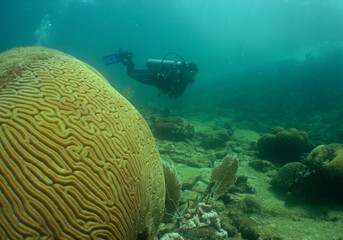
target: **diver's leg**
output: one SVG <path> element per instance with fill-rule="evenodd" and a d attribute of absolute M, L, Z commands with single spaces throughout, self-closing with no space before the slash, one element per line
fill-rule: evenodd
<path fill-rule="evenodd" d="M 126 61 L 124 62 L 123 60 L 123 64 L 126 65 L 127 69 L 127 72 L 128 76 L 129 76 L 137 81 L 142 83 L 144 84 L 153 85 L 153 82 L 151 78 L 151 74 L 150 70 L 139 70 L 135 69 L 135 65 L 133 62 L 131 57 L 128 57 Z"/>
<path fill-rule="evenodd" d="M 153 81 L 151 78 L 151 72 L 148 70 L 144 70 L 130 69 L 132 70 L 128 71 L 128 75 L 132 78 L 139 82 L 143 83 L 144 84 L 153 85 L 154 82 Z"/>

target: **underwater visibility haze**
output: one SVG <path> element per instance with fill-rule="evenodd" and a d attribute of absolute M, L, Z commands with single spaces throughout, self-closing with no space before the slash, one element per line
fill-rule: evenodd
<path fill-rule="evenodd" d="M 166 0 L 0 0 L 0 6 L 0 146 L 0 162 L 3 169 L 0 176 L 0 239 L 24 239 L 29 232 L 34 239 L 72 239 L 77 236 L 87 239 L 124 239 L 128 237 L 135 239 L 217 239 L 343 239 L 343 0 Z M 59 147 L 42 137 L 43 146 L 51 146 L 44 156 L 37 153 L 34 137 L 28 138 L 23 129 L 28 125 L 17 123 L 11 114 L 18 113 L 28 114 L 29 110 L 16 110 L 16 105 L 23 107 L 12 93 L 33 94 L 50 87 L 52 83 L 57 97 L 63 90 L 80 93 L 53 103 L 46 100 L 52 111 L 59 108 L 67 118 L 74 112 L 78 117 L 95 114 L 93 126 L 87 119 L 71 125 L 86 132 L 74 137 L 81 142 L 70 147 L 71 138 L 60 137 L 67 144 Z M 8 181 L 20 178 L 22 172 L 23 179 L 31 177 L 54 187 L 55 192 L 61 191 L 64 204 L 58 204 L 59 200 L 42 200 L 42 205 L 33 203 L 33 213 L 22 216 L 23 232 L 17 231 L 13 219 L 19 219 L 15 207 L 19 198 L 9 198 L 8 189 L 16 189 Z M 161 65 L 168 60 L 193 63 L 193 78 L 175 94 L 164 94 L 177 84 L 168 87 L 133 77 L 129 70 L 130 66 L 144 71 L 148 59 L 157 59 Z M 48 82 L 38 91 L 32 81 L 24 82 L 31 76 L 41 77 L 39 71 L 45 68 L 61 76 Z M 11 164 L 9 159 L 25 157 L 12 152 L 29 151 L 25 144 L 35 146 L 31 155 L 38 163 Z M 67 128 L 67 122 L 49 120 L 54 114 L 36 118 L 38 129 L 45 124 L 39 121 L 46 120 L 54 133 Z M 63 177 L 62 168 L 74 168 L 70 179 L 53 182 L 51 172 L 44 170 L 43 164 L 54 167 Z M 110 162 L 126 173 L 118 177 L 113 169 L 100 160 L 93 165 L 86 162 L 94 156 L 101 158 L 123 159 L 123 163 Z M 62 111 L 75 97 L 97 107 L 88 108 L 81 104 L 68 114 Z M 86 201 L 79 209 L 75 202 L 87 193 L 87 187 L 99 191 L 90 193 L 99 202 Z M 84 166 L 61 160 L 64 152 L 70 150 L 71 159 L 85 160 Z M 38 222 L 45 208 L 48 216 L 40 226 L 29 223 L 33 219 Z M 123 139 L 116 141 L 110 136 L 119 129 L 123 129 Z M 118 107 L 121 117 L 111 110 L 95 112 L 108 106 Z M 98 138 L 97 127 L 113 131 Z M 125 185 L 138 187 L 116 189 L 108 187 L 110 181 L 117 187 Z M 82 187 L 75 187 L 71 182 L 83 178 L 90 179 L 79 183 Z M 70 192 L 74 187 L 82 193 L 78 198 Z M 124 193 L 120 195 L 113 194 L 114 202 L 108 200 L 111 191 Z M 103 127 L 101 118 L 110 126 L 116 121 L 117 127 Z M 61 219 L 50 213 L 56 210 L 62 212 Z M 87 211 L 96 206 L 101 207 L 87 216 Z M 29 194 L 21 199 L 24 205 L 29 202 Z M 56 163 L 39 163 L 57 157 Z M 121 199 L 123 210 L 116 204 L 115 199 Z M 51 196 L 37 185 L 38 192 Z M 103 149 L 93 154 L 88 148 Z M 115 224 L 102 232 L 111 220 Z M 90 183 L 99 177 L 100 185 Z M 47 173 L 48 177 L 37 177 L 41 173 Z M 97 93 L 86 90 L 99 88 Z M 57 227 L 66 223 L 70 228 Z M 69 187 L 62 191 L 62 184 Z M 27 174 L 37 170 L 38 174 Z M 16 142 L 23 145 L 17 148 Z"/>

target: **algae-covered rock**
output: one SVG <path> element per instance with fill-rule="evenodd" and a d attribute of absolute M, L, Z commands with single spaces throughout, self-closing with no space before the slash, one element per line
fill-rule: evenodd
<path fill-rule="evenodd" d="M 281 189 L 281 190 L 290 191 L 297 187 L 301 182 L 303 178 L 303 177 L 308 171 L 308 167 L 305 165 L 299 162 L 293 162 L 285 164 L 282 168 L 281 167 L 278 171 L 276 175 L 273 179 L 271 183 L 274 187 Z"/>
<path fill-rule="evenodd" d="M 246 197 L 240 201 L 239 206 L 240 209 L 244 212 L 249 214 L 260 213 L 262 212 L 262 205 L 261 200 L 256 197 L 248 196 Z"/>
<path fill-rule="evenodd" d="M 268 160 L 275 161 L 284 162 L 299 161 L 301 155 L 307 151 L 309 147 L 309 142 L 307 132 L 293 128 L 287 130 L 281 127 L 275 127 L 272 133 L 265 134 L 258 140 L 257 145 L 257 149 L 259 153 L 260 157 Z"/>
<path fill-rule="evenodd" d="M 248 193 L 253 194 L 257 191 L 256 190 L 253 186 L 252 187 L 248 181 L 248 177 L 247 176 L 239 175 L 241 176 L 237 176 L 237 179 L 234 186 L 228 191 L 231 193 Z"/>
<path fill-rule="evenodd" d="M 207 150 L 209 149 L 222 148 L 226 146 L 226 141 L 222 139 L 217 137 L 218 136 L 206 136 L 201 140 L 201 144 L 200 144 L 203 148 Z"/>
<path fill-rule="evenodd" d="M 226 129 L 219 129 L 212 132 L 204 134 L 202 137 L 200 144 L 203 148 L 207 150 L 210 149 L 215 149 L 222 148 L 226 147 L 227 143 L 227 142 L 230 138 L 232 133 L 230 130 Z"/>
<path fill-rule="evenodd" d="M 248 239 L 255 240 L 259 239 L 259 233 L 258 233 L 256 225 L 257 225 L 255 221 L 248 216 L 246 215 L 238 214 L 231 217 L 233 218 L 232 220 L 233 224 L 238 230 L 241 234 L 244 239 Z"/>
<path fill-rule="evenodd" d="M 256 170 L 257 171 L 264 173 L 265 173 L 271 170 L 275 169 L 275 168 L 271 162 L 264 160 L 254 160 L 249 162 L 249 166 Z"/>
<path fill-rule="evenodd" d="M 252 142 L 256 143 L 260 137 L 261 136 L 257 133 L 251 130 L 241 129 L 236 129 L 233 134 L 232 137 L 233 139 L 249 143 L 253 143 Z"/>
<path fill-rule="evenodd" d="M 189 189 L 198 181 L 209 182 L 211 175 L 211 169 L 209 168 L 197 168 L 188 166 L 184 164 L 175 164 L 175 167 L 179 175 L 180 179 L 182 183 L 182 188 L 185 189 Z"/>
<path fill-rule="evenodd" d="M 232 133 L 230 130 L 226 129 L 220 129 L 206 134 L 202 137 L 200 145 L 205 149 L 207 150 L 209 149 L 224 148 L 227 144 L 227 142 L 230 138 Z"/>
<path fill-rule="evenodd" d="M 340 179 L 334 178 L 328 178 L 322 171 L 314 170 L 310 168 L 306 165 L 299 162 L 295 162 L 291 163 L 287 163 L 282 168 L 281 167 L 271 182 L 271 185 L 280 193 L 284 193 L 285 201 L 304 201 L 312 203 L 329 202 L 341 204 L 343 200 L 342 187 L 342 181 L 336 181 Z"/>
<path fill-rule="evenodd" d="M 194 126 L 189 123 L 189 122 L 182 118 L 162 118 L 157 121 L 154 126 L 154 135 L 158 138 L 163 140 L 178 141 L 182 141 L 184 140 L 193 138 L 194 134 Z"/>
<path fill-rule="evenodd" d="M 199 168 L 206 167 L 212 167 L 213 163 L 216 159 L 216 156 L 210 152 L 207 152 L 203 149 L 199 147 L 195 147 L 188 143 L 182 142 L 178 142 L 162 141 L 158 140 L 157 142 L 160 152 L 164 159 L 169 159 L 176 163 L 186 164 L 186 165 Z"/>
<path fill-rule="evenodd" d="M 217 159 L 221 159 L 223 158 L 229 153 L 228 150 L 226 150 L 218 149 L 214 154 Z"/>

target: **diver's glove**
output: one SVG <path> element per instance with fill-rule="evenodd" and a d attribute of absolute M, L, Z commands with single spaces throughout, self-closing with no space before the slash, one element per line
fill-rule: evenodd
<path fill-rule="evenodd" d="M 126 59 L 131 58 L 132 58 L 133 55 L 131 51 L 122 51 L 120 48 L 118 52 L 119 53 L 109 55 L 104 57 L 103 56 L 103 61 L 104 61 L 106 65 L 118 63 Z"/>

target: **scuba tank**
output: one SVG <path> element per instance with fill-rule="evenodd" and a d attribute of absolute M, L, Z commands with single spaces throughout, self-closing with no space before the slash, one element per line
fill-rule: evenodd
<path fill-rule="evenodd" d="M 180 70 L 187 64 L 184 62 L 172 60 L 156 59 L 148 59 L 147 62 L 147 68 L 152 71 L 159 71 L 164 70 L 162 71 L 175 70 Z"/>

